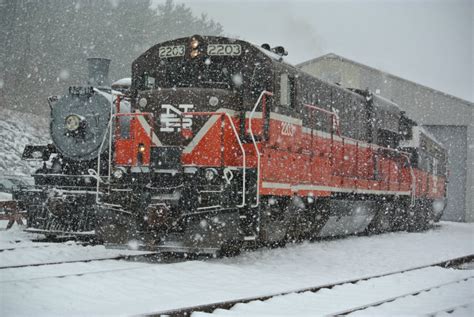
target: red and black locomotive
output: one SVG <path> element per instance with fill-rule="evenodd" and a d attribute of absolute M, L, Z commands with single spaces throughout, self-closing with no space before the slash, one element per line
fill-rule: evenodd
<path fill-rule="evenodd" d="M 318 79 L 284 62 L 282 58 L 286 53 L 282 47 L 256 46 L 244 41 L 226 38 L 197 35 L 156 44 L 133 62 L 131 90 L 127 98 L 118 98 L 109 126 L 110 144 L 108 174 L 97 186 L 97 235 L 109 244 L 138 246 L 176 251 L 213 252 L 221 250 L 237 250 L 246 244 L 281 244 L 288 240 L 405 229 L 421 229 L 441 217 L 446 197 L 446 152 L 440 144 L 401 111 L 397 105 L 367 91 L 348 89 Z M 131 102 L 132 112 L 126 113 L 120 108 Z"/>

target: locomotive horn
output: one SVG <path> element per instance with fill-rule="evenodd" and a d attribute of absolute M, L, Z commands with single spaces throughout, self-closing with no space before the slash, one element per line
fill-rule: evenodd
<path fill-rule="evenodd" d="M 88 79 L 87 84 L 91 86 L 97 87 L 106 86 L 111 86 L 108 78 L 109 67 L 111 60 L 104 58 L 88 58 Z"/>
<path fill-rule="evenodd" d="M 288 54 L 288 53 L 283 46 L 277 46 L 273 48 L 270 50 L 278 55 L 283 56 L 287 56 Z"/>

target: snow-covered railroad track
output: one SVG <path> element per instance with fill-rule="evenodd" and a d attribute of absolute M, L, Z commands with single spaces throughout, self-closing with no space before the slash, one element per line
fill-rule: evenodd
<path fill-rule="evenodd" d="M 474 261 L 474 254 L 465 256 L 456 258 L 445 261 L 372 276 L 367 276 L 335 283 L 284 292 L 263 296 L 244 298 L 228 301 L 164 311 L 148 314 L 148 316 L 191 316 L 205 316 L 209 313 L 213 313 L 225 315 L 232 315 L 235 311 L 238 316 L 249 315 L 258 315 L 258 309 L 257 312 L 244 308 L 274 301 L 285 302 L 287 298 L 299 296 L 310 297 L 313 303 L 315 297 L 322 297 L 320 303 L 331 303 L 333 307 L 321 305 L 317 308 L 325 307 L 327 311 L 311 311 L 309 315 L 331 315 L 348 314 L 374 306 L 379 306 L 385 303 L 392 302 L 398 299 L 459 283 L 470 283 L 467 287 L 474 286 L 474 275 L 469 271 L 456 270 L 457 279 L 453 279 L 452 275 L 441 273 L 447 268 Z M 360 297 L 360 287 L 363 282 L 369 288 L 376 289 L 375 295 L 379 296 L 378 301 Z M 390 285 L 403 282 L 404 280 L 406 285 L 401 294 L 391 295 L 381 294 L 379 290 L 392 290 Z M 410 278 L 419 281 L 431 281 L 432 277 L 437 275 L 441 276 L 437 283 L 428 285 L 415 291 Z M 340 291 L 344 291 L 347 289 L 351 290 L 356 298 L 356 302 L 352 303 L 345 294 L 343 299 L 334 300 Z M 260 313 L 268 315 L 268 307 L 261 307 Z M 285 304 L 277 305 L 278 309 L 289 306 Z M 348 306 L 345 310 L 341 310 L 342 303 Z M 287 314 L 291 315 L 295 313 L 288 310 Z M 374 284 L 380 283 L 381 288 Z"/>
<path fill-rule="evenodd" d="M 339 316 L 352 314 L 356 312 L 361 312 L 370 308 L 380 306 L 384 304 L 394 302 L 407 297 L 413 296 L 426 295 L 422 293 L 424 293 L 443 288 L 449 288 L 456 287 L 455 283 L 456 284 L 464 284 L 460 286 L 468 286 L 457 288 L 464 292 L 466 288 L 468 289 L 474 287 L 473 278 L 474 280 L 474 275 L 471 275 L 464 278 L 458 279 L 444 283 L 413 291 L 399 295 L 380 300 L 370 303 L 336 312 L 329 314 L 331 316 Z M 450 306 L 449 308 L 442 310 L 447 312 L 454 309 Z M 429 315 L 435 315 L 439 313 L 439 312 L 432 313 Z M 467 304 L 457 306 L 460 307 L 467 305 Z"/>
<path fill-rule="evenodd" d="M 58 246 L 58 243 L 47 243 L 49 244 L 37 245 L 30 245 L 14 247 L 0 248 L 0 252 L 20 250 L 30 249 L 34 249 L 45 248 L 54 247 Z M 75 243 L 77 244 L 60 244 L 63 246 L 86 246 L 89 244 L 83 243 L 85 244 L 80 243 L 82 244 Z"/>
<path fill-rule="evenodd" d="M 444 315 L 451 314 L 455 312 L 459 312 L 461 314 L 468 316 L 469 316 L 469 310 L 472 312 L 474 309 L 474 301 L 467 303 L 453 306 L 436 311 L 434 311 L 425 315 L 427 317 L 432 317 Z M 463 312 L 466 312 L 466 314 L 463 314 Z"/>
<path fill-rule="evenodd" d="M 159 255 L 159 252 L 150 252 L 148 253 L 130 255 L 132 254 L 123 255 L 119 255 L 107 257 L 90 258 L 74 260 L 57 261 L 51 262 L 46 262 L 34 263 L 14 265 L 0 266 L 0 270 L 9 269 L 13 269 L 38 266 L 57 265 L 62 264 L 79 263 L 83 262 L 83 263 L 99 261 L 114 260 L 126 260 L 139 259 Z"/>

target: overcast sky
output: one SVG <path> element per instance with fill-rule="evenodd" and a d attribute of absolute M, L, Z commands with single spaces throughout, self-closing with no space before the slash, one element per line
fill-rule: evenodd
<path fill-rule="evenodd" d="M 174 0 L 178 3 L 184 3 L 192 9 L 195 14 L 207 13 L 209 17 L 214 19 L 222 24 L 227 35 L 250 41 L 256 44 L 268 43 L 273 46 L 282 45 L 289 51 L 288 61 L 295 64 L 331 52 L 439 90 L 474 102 L 474 65 L 473 61 L 474 51 L 474 0 L 352 0 L 275 0 Z"/>

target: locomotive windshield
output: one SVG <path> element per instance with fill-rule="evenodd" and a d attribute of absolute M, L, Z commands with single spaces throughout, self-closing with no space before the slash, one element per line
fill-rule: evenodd
<path fill-rule="evenodd" d="M 142 78 L 142 89 L 165 88 L 181 88 L 185 87 L 200 88 L 211 88 L 230 89 L 237 88 L 241 85 L 242 81 L 241 63 L 234 59 L 230 61 L 226 58 L 213 58 L 209 57 L 195 60 L 185 60 L 173 58 L 162 59 L 155 69 L 143 73 Z"/>

